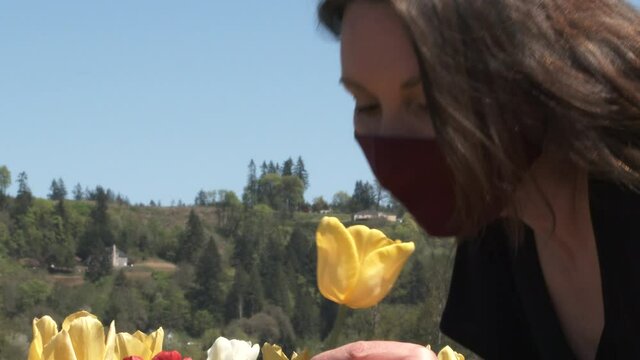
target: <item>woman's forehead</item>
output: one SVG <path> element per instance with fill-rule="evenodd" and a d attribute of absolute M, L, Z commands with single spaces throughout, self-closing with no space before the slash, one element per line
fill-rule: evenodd
<path fill-rule="evenodd" d="M 343 71 L 343 77 L 362 82 L 373 76 L 382 76 L 405 79 L 415 75 L 418 71 L 417 59 L 407 30 L 402 21 L 390 5 L 384 2 L 357 1 L 348 7 L 344 17 L 341 38 L 341 55 Z"/>

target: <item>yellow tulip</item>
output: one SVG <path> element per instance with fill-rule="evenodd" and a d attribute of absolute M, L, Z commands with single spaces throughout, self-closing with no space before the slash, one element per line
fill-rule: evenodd
<path fill-rule="evenodd" d="M 463 355 L 456 352 L 451 348 L 447 346 L 441 350 L 438 354 L 438 360 L 465 360 L 464 356 Z"/>
<path fill-rule="evenodd" d="M 84 311 L 80 311 L 70 315 L 64 320 L 61 331 L 59 331 L 56 322 L 48 316 L 33 320 L 33 339 L 29 351 L 28 360 L 93 360 L 97 359 L 114 360 L 113 352 L 108 349 L 113 347 L 113 339 L 115 335 L 114 323 L 111 324 L 108 337 L 105 341 L 104 327 L 94 315 Z"/>
<path fill-rule="evenodd" d="M 338 219 L 331 217 L 324 217 L 321 221 L 316 233 L 316 239 L 318 255 L 317 276 L 320 291 L 324 297 L 337 303 L 356 309 L 372 307 L 378 303 L 388 294 L 409 257 L 415 249 L 415 243 L 389 240 L 381 231 L 361 225 L 357 225 L 346 228 Z"/>
<path fill-rule="evenodd" d="M 116 335 L 114 322 L 111 322 L 106 338 L 103 325 L 96 316 L 84 311 L 69 315 L 64 321 L 59 332 L 56 322 L 48 316 L 33 320 L 33 338 L 29 350 L 28 360 L 119 360 L 130 355 L 136 355 L 146 360 L 150 360 L 152 356 L 162 351 L 163 333 L 161 328 L 149 335 L 138 332 L 133 335 L 125 334 Z"/>
<path fill-rule="evenodd" d="M 51 340 L 58 332 L 57 323 L 49 316 L 45 316 L 41 318 L 33 320 L 33 339 L 30 345 L 28 359 L 31 360 L 38 360 L 42 359 L 42 356 L 44 345 L 48 344 Z"/>
<path fill-rule="evenodd" d="M 280 346 L 276 345 L 272 345 L 268 343 L 265 343 L 262 348 L 262 352 L 263 360 L 289 360 L 289 358 L 285 355 Z M 305 350 L 300 356 L 295 352 L 293 352 L 290 360 L 309 360 L 309 353 Z"/>
<path fill-rule="evenodd" d="M 158 330 L 148 335 L 138 331 L 132 335 L 128 333 L 117 333 L 116 340 L 115 354 L 117 355 L 116 359 L 122 359 L 129 356 L 137 356 L 145 360 L 150 360 L 153 356 L 162 351 L 164 333 L 162 328 L 159 328 Z"/>

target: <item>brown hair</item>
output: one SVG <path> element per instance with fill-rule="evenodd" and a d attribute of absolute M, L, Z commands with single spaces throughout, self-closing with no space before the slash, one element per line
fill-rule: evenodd
<path fill-rule="evenodd" d="M 609 179 L 636 189 L 640 186 L 640 12 L 622 0 L 387 0 L 402 18 L 412 35 L 423 71 L 424 86 L 438 140 L 455 175 L 458 215 L 469 227 L 477 228 L 480 215 L 488 202 L 505 197 L 513 191 L 528 169 L 530 159 L 542 149 L 589 171 L 592 175 Z M 319 17 L 322 24 L 338 37 L 345 8 L 355 0 L 323 0 L 319 7 Z"/>

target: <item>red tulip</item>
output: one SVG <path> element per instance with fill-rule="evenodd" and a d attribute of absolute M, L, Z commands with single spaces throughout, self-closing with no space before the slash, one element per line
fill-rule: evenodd
<path fill-rule="evenodd" d="M 188 357 L 186 358 L 182 358 L 181 354 L 179 352 L 175 351 L 163 351 L 154 356 L 152 360 L 192 360 L 192 359 Z"/>

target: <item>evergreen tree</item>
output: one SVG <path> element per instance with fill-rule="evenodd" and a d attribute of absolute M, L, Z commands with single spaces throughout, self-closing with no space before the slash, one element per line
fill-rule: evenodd
<path fill-rule="evenodd" d="M 111 259 L 109 255 L 108 249 L 103 248 L 101 249 L 96 248 L 91 250 L 92 252 L 87 262 L 87 270 L 85 274 L 86 279 L 92 282 L 96 282 L 103 277 L 109 275 L 113 269 Z"/>
<path fill-rule="evenodd" d="M 264 160 L 261 165 L 261 173 L 260 178 L 264 177 L 268 172 L 268 166 Z"/>
<path fill-rule="evenodd" d="M 288 282 L 284 270 L 283 264 L 286 260 L 282 248 L 274 237 L 268 240 L 265 250 L 261 254 L 260 265 L 262 281 L 264 288 L 265 299 L 270 301 L 274 305 L 279 306 L 287 312 L 291 311 L 291 306 L 289 296 Z"/>
<path fill-rule="evenodd" d="M 55 214 L 61 218 L 65 224 L 68 222 L 68 216 L 66 208 L 64 199 L 60 199 L 56 204 L 55 210 Z"/>
<path fill-rule="evenodd" d="M 236 265 L 233 283 L 225 302 L 225 322 L 228 322 L 232 320 L 245 317 L 244 308 L 244 295 L 248 286 L 248 275 L 242 267 Z"/>
<path fill-rule="evenodd" d="M 258 270 L 256 265 L 251 263 L 248 274 L 243 267 L 236 267 L 236 272 L 234 278 L 234 282 L 225 302 L 225 319 L 227 322 L 237 318 L 248 318 L 262 310 L 264 303 L 263 287 L 261 283 Z"/>
<path fill-rule="evenodd" d="M 67 192 L 64 182 L 61 178 L 59 179 L 53 179 L 50 188 L 50 193 L 48 194 L 48 198 L 55 201 L 63 200 L 66 198 Z"/>
<path fill-rule="evenodd" d="M 11 178 L 11 174 L 9 170 L 6 166 L 2 165 L 4 166 L 0 166 L 0 196 L 5 195 L 7 190 L 10 186 L 12 181 Z"/>
<path fill-rule="evenodd" d="M 260 276 L 258 268 L 256 263 L 253 263 L 250 269 L 248 280 L 249 280 L 249 285 L 245 294 L 245 312 L 249 317 L 263 310 L 264 304 L 264 289 L 260 281 Z"/>
<path fill-rule="evenodd" d="M 225 301 L 222 289 L 223 277 L 223 271 L 220 253 L 213 238 L 210 238 L 196 265 L 194 287 L 191 292 L 191 301 L 195 308 L 206 310 L 218 320 L 224 319 L 221 311 Z"/>
<path fill-rule="evenodd" d="M 59 195 L 60 195 L 56 200 L 62 200 L 66 199 L 67 194 L 68 194 L 66 186 L 62 178 L 59 178 L 58 181 L 58 187 Z"/>
<path fill-rule="evenodd" d="M 310 339 L 315 337 L 319 334 L 320 322 L 320 313 L 318 305 L 311 292 L 306 286 L 297 286 L 296 300 L 291 321 L 295 332 L 303 339 Z"/>
<path fill-rule="evenodd" d="M 195 206 L 206 206 L 208 205 L 207 196 L 206 192 L 204 190 L 200 190 L 197 195 L 194 201 Z"/>
<path fill-rule="evenodd" d="M 351 202 L 350 207 L 352 212 L 357 212 L 357 211 L 373 209 L 375 206 L 375 194 L 373 186 L 369 182 L 357 181 L 354 190 L 353 194 L 351 198 Z"/>
<path fill-rule="evenodd" d="M 292 159 L 290 158 L 289 158 L 283 163 L 282 170 L 282 176 L 292 176 L 293 174 L 293 168 L 294 164 Z"/>
<path fill-rule="evenodd" d="M 21 172 L 18 176 L 18 190 L 16 198 L 15 197 L 14 208 L 12 214 L 14 218 L 19 220 L 21 217 L 27 213 L 33 202 L 33 196 L 30 189 L 28 185 L 28 177 L 25 172 Z"/>
<path fill-rule="evenodd" d="M 205 242 L 205 238 L 204 229 L 199 216 L 196 214 L 195 210 L 192 209 L 189 214 L 185 230 L 181 237 L 180 245 L 176 256 L 178 262 L 184 262 L 195 263 L 198 259 L 198 254 Z"/>
<path fill-rule="evenodd" d="M 7 167 L 3 165 L 4 166 L 0 166 L 0 210 L 4 208 L 7 196 L 6 192 L 11 184 L 11 174 Z"/>
<path fill-rule="evenodd" d="M 63 200 L 59 200 L 56 204 L 53 217 L 53 241 L 45 248 L 45 259 L 51 270 L 58 271 L 68 271 L 73 268 L 75 262 L 74 257 L 75 246 L 74 246 L 71 234 L 68 228 L 68 214 Z"/>
<path fill-rule="evenodd" d="M 108 203 L 106 193 L 102 187 L 98 186 L 95 191 L 95 205 L 91 211 L 89 218 L 89 223 L 80 241 L 77 251 L 79 257 L 84 260 L 88 260 L 89 257 L 104 254 L 108 257 L 110 254 L 110 249 L 104 250 L 114 244 L 114 236 L 112 232 L 108 210 Z M 100 262 L 95 263 L 100 265 Z"/>
<path fill-rule="evenodd" d="M 82 187 L 80 183 L 77 183 L 73 190 L 73 196 L 74 200 L 79 201 L 83 200 L 84 198 L 84 193 Z"/>
<path fill-rule="evenodd" d="M 316 250 L 314 241 L 307 234 L 312 233 L 313 229 L 306 229 L 299 227 L 293 229 L 288 242 L 284 250 L 288 265 L 291 270 L 291 273 L 302 276 L 307 282 L 316 284 Z"/>
<path fill-rule="evenodd" d="M 245 233 L 241 233 L 236 239 L 233 250 L 232 259 L 232 264 L 237 267 L 243 266 L 246 264 L 252 263 L 254 261 L 255 251 L 255 247 L 256 241 L 253 240 L 251 236 Z"/>
<path fill-rule="evenodd" d="M 95 281 L 111 273 L 112 267 L 111 255 L 114 242 L 114 236 L 112 232 L 108 211 L 108 200 L 107 193 L 101 186 L 97 186 L 95 192 L 96 203 L 91 212 L 88 226 L 82 238 L 78 248 L 78 254 L 81 258 L 86 260 L 88 267 L 86 275 L 87 279 L 91 281 Z"/>
<path fill-rule="evenodd" d="M 96 191 L 93 190 L 88 187 L 85 187 L 85 193 L 84 197 L 86 200 L 95 201 L 96 201 Z"/>
<path fill-rule="evenodd" d="M 106 191 L 106 197 L 108 202 L 114 202 L 115 200 L 115 194 L 109 187 Z"/>
<path fill-rule="evenodd" d="M 301 179 L 304 185 L 304 190 L 308 189 L 309 185 L 309 176 L 308 174 L 301 156 L 299 156 L 295 165 L 293 169 L 293 175 L 296 176 Z"/>
<path fill-rule="evenodd" d="M 273 161 L 269 161 L 267 168 L 267 174 L 278 174 L 277 166 L 276 165 Z"/>
<path fill-rule="evenodd" d="M 252 158 L 248 167 L 247 185 L 245 186 L 242 198 L 245 207 L 252 207 L 257 204 L 258 192 L 258 180 L 256 170 L 256 166 Z"/>

